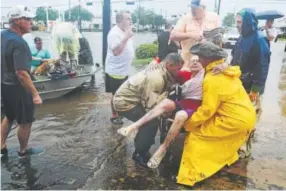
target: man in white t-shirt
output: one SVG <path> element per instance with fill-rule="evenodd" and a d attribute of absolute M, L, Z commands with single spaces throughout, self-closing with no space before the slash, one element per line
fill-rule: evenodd
<path fill-rule="evenodd" d="M 273 27 L 274 19 L 270 19 L 266 21 L 265 26 L 261 29 L 267 38 L 270 44 L 270 49 L 272 45 L 273 44 L 275 39 L 276 39 L 277 35 L 277 31 L 275 27 Z"/>
<path fill-rule="evenodd" d="M 134 50 L 133 43 L 131 37 L 133 36 L 132 29 L 132 23 L 131 14 L 126 11 L 120 11 L 116 16 L 116 24 L 110 31 L 107 38 L 108 47 L 105 65 L 105 78 L 106 92 L 112 93 L 111 104 L 115 93 L 122 83 L 127 79 L 130 74 L 130 69 L 132 61 L 134 57 Z M 114 109 L 112 103 L 111 105 L 112 112 L 112 116 L 110 119 L 112 123 L 118 125 L 122 125 L 123 123 L 121 119 L 118 115 Z"/>

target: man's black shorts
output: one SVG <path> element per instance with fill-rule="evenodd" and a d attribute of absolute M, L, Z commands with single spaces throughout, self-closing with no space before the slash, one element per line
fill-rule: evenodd
<path fill-rule="evenodd" d="M 127 76 L 123 79 L 117 79 L 113 78 L 106 73 L 105 76 L 105 82 L 106 92 L 112 93 L 114 95 L 117 90 L 128 78 L 128 76 Z"/>
<path fill-rule="evenodd" d="M 16 120 L 18 124 L 27 124 L 31 123 L 35 120 L 34 115 L 34 105 L 32 95 L 25 90 L 21 85 L 11 85 L 1 84 L 1 93 L 4 109 L 5 115 L 8 119 L 8 120 L 12 122 L 12 121 Z"/>

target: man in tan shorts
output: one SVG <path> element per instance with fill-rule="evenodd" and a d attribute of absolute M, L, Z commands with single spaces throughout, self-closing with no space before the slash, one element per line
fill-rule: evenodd
<path fill-rule="evenodd" d="M 204 37 L 203 36 L 203 32 L 206 31 L 212 30 L 221 26 L 220 19 L 218 15 L 216 13 L 212 12 L 206 11 L 206 7 L 202 0 L 191 0 L 191 13 L 189 13 L 183 16 L 178 22 L 171 34 L 170 39 L 174 41 L 180 41 L 181 43 L 182 51 L 181 55 L 183 58 L 185 63 L 185 67 L 189 65 L 189 60 L 190 62 L 191 55 L 189 51 L 192 46 L 202 41 Z"/>

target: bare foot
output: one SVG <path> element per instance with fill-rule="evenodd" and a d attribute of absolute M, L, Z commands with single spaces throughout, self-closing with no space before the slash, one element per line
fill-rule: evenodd
<path fill-rule="evenodd" d="M 135 138 L 138 132 L 138 128 L 136 126 L 132 125 L 129 126 L 120 128 L 121 129 L 118 129 L 117 133 L 118 133 L 126 137 L 128 137 Z"/>
<path fill-rule="evenodd" d="M 148 167 L 151 168 L 157 168 L 160 164 L 166 153 L 166 149 L 164 148 L 161 147 L 163 146 L 160 146 L 150 159 L 147 164 Z"/>

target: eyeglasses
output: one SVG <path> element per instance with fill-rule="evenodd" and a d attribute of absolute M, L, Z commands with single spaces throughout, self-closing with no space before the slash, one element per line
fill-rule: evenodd
<path fill-rule="evenodd" d="M 192 63 L 196 63 L 199 62 L 199 59 L 192 59 L 191 61 Z"/>
<path fill-rule="evenodd" d="M 22 17 L 18 19 L 22 19 L 28 21 L 32 21 L 32 19 L 30 18 L 25 17 Z"/>

